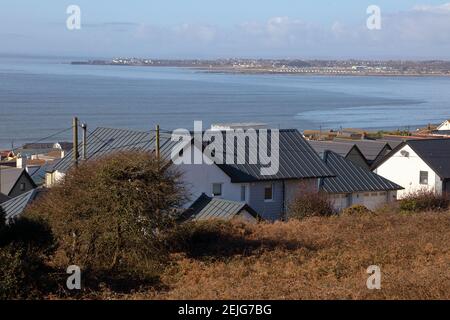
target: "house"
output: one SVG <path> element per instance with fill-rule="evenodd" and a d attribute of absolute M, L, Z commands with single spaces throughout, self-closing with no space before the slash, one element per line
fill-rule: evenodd
<path fill-rule="evenodd" d="M 308 185 L 318 189 L 318 179 L 334 175 L 297 130 L 279 130 L 279 169 L 277 173 L 270 175 L 261 175 L 261 164 L 239 164 L 193 164 L 183 163 L 176 166 L 182 174 L 182 179 L 190 191 L 193 200 L 203 193 L 210 197 L 246 203 L 262 217 L 268 220 L 282 219 L 287 205 L 303 185 Z M 97 128 L 87 137 L 87 159 L 94 159 L 117 151 L 140 150 L 155 153 L 155 133 L 141 132 L 119 129 Z M 58 161 L 47 170 L 46 185 L 50 186 L 59 180 L 74 164 L 71 151 L 66 157 Z M 166 159 L 171 159 L 171 152 L 177 142 L 171 141 L 171 135 L 162 133 L 160 143 L 160 155 Z M 255 152 L 259 146 L 247 146 L 244 152 L 247 160 L 251 152 Z M 203 150 L 199 150 L 194 143 L 191 151 L 195 157 L 202 154 Z M 225 141 L 224 151 L 234 147 L 233 142 Z M 185 204 L 188 208 L 193 202 Z M 260 130 L 256 130 L 259 135 Z"/>
<path fill-rule="evenodd" d="M 37 159 L 52 160 L 61 158 L 65 156 L 73 147 L 73 143 L 69 142 L 58 142 L 54 143 L 48 142 L 39 142 L 37 143 L 29 143 L 25 144 L 20 148 L 16 149 L 16 153 L 19 158 L 27 158 L 33 160 Z"/>
<path fill-rule="evenodd" d="M 442 123 L 435 129 L 438 131 L 450 131 L 450 119 L 448 120 L 446 120 Z"/>
<path fill-rule="evenodd" d="M 323 177 L 334 176 L 333 172 L 329 169 L 303 137 L 300 132 L 294 129 L 279 130 L 279 170 L 274 175 L 262 175 L 260 171 L 262 164 L 252 164 L 247 161 L 243 164 L 182 164 L 176 165 L 183 174 L 183 178 L 193 194 L 199 194 L 204 193 L 211 197 L 245 202 L 259 214 L 263 219 L 272 221 L 284 218 L 287 206 L 301 190 L 318 190 L 318 179 Z M 256 144 L 251 146 L 247 144 L 242 156 L 247 160 L 251 154 L 255 154 L 260 146 Z M 223 151 L 236 149 L 234 142 L 227 139 Z M 197 148 L 192 148 L 194 158 L 203 152 Z M 261 134 L 261 130 L 256 130 L 257 136 Z"/>
<path fill-rule="evenodd" d="M 47 163 L 47 164 L 40 166 L 27 166 L 26 169 L 28 173 L 34 182 L 37 186 L 42 186 L 45 184 L 47 167 L 48 168 L 50 168 L 51 164 L 52 163 Z"/>
<path fill-rule="evenodd" d="M 21 215 L 27 206 L 31 203 L 45 191 L 40 188 L 36 188 L 38 189 L 33 189 L 9 200 L 0 204 L 0 206 L 4 211 L 6 215 L 5 216 L 7 222 L 17 218 Z"/>
<path fill-rule="evenodd" d="M 155 153 L 156 140 L 156 136 L 154 132 L 144 132 L 121 129 L 99 127 L 87 135 L 86 156 L 86 160 L 98 159 L 99 158 L 115 152 L 138 151 L 146 151 L 151 153 Z M 73 150 L 70 150 L 64 158 L 56 160 L 50 165 L 46 166 L 46 180 L 45 185 L 50 187 L 54 184 L 74 165 Z M 170 139 L 170 135 L 161 133 L 160 144 L 161 156 L 164 158 L 170 158 L 170 154 L 173 143 Z M 82 155 L 82 143 L 78 148 L 78 153 Z M 80 158 L 80 162 L 85 161 Z"/>
<path fill-rule="evenodd" d="M 73 147 L 73 143 L 71 142 L 67 142 L 63 141 L 61 142 L 57 142 L 52 145 L 53 149 L 61 150 L 66 152 L 70 151 Z"/>
<path fill-rule="evenodd" d="M 4 166 L 0 166 L 0 192 L 9 197 L 12 198 L 29 191 L 37 187 L 30 176 L 25 169 L 21 168 L 17 168 Z"/>
<path fill-rule="evenodd" d="M 372 172 L 366 168 L 359 166 L 352 161 L 330 150 L 324 152 L 323 158 L 328 167 L 335 173 L 336 177 L 329 177 L 320 179 L 319 189 L 327 193 L 334 204 L 335 209 L 340 210 L 351 206 L 357 204 L 363 205 L 372 210 L 385 204 L 396 200 L 397 191 L 404 188 Z"/>
<path fill-rule="evenodd" d="M 203 193 L 186 211 L 184 215 L 185 220 L 199 221 L 212 220 L 217 219 L 229 221 L 230 220 L 240 220 L 248 222 L 256 222 L 262 218 L 247 204 L 241 201 L 234 201 L 210 197 Z"/>
<path fill-rule="evenodd" d="M 398 146 L 388 154 L 385 158 L 374 164 L 373 170 L 378 174 L 402 186 L 404 190 L 398 192 L 398 198 L 402 198 L 409 193 L 415 192 L 421 190 L 426 190 L 433 191 L 439 194 L 450 191 L 450 139 L 444 139 L 408 140 Z"/>
<path fill-rule="evenodd" d="M 323 158 L 324 153 L 328 150 L 332 151 L 362 167 L 368 169 L 370 168 L 368 164 L 366 159 L 360 150 L 355 144 L 330 141 L 320 141 L 310 140 L 309 143 L 318 154 Z"/>
<path fill-rule="evenodd" d="M 6 150 L 4 151 L 0 151 L 0 161 L 4 160 L 8 160 L 9 159 L 14 158 L 14 156 L 15 156 L 13 151 Z"/>

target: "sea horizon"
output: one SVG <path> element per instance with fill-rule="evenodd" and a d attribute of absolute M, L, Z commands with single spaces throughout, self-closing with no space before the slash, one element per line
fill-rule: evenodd
<path fill-rule="evenodd" d="M 77 116 L 91 128 L 99 126 L 123 128 L 146 131 L 154 128 L 156 124 L 167 130 L 182 128 L 191 129 L 195 120 L 202 120 L 207 127 L 214 123 L 245 122 L 263 122 L 274 128 L 320 129 L 358 128 L 372 130 L 414 129 L 430 123 L 437 123 L 449 117 L 445 104 L 450 98 L 446 88 L 450 87 L 450 79 L 443 77 L 399 77 L 287 75 L 207 73 L 189 68 L 166 67 L 112 66 L 77 66 L 69 63 L 78 57 L 20 57 L 0 55 L 0 112 L 3 124 L 0 129 L 0 149 L 6 149 L 39 139 L 70 126 L 72 117 Z M 70 132 L 54 138 L 61 140 L 70 140 Z"/>

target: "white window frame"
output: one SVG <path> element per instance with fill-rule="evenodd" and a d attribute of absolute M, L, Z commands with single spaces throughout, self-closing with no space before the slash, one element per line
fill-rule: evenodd
<path fill-rule="evenodd" d="M 429 172 L 427 171 L 420 170 L 419 175 L 419 184 L 422 185 L 429 185 Z M 426 173 L 426 183 L 423 183 L 422 180 L 422 173 Z"/>

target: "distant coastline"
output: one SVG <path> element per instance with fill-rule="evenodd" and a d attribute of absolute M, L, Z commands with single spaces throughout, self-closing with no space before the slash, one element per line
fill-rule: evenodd
<path fill-rule="evenodd" d="M 124 58 L 117 58 L 110 60 L 99 60 L 77 61 L 71 62 L 72 65 L 94 65 L 117 66 L 175 67 L 190 68 L 195 69 L 201 72 L 213 73 L 236 74 L 274 74 L 297 75 L 342 76 L 385 76 L 416 77 L 431 76 L 446 77 L 450 76 L 450 61 L 433 60 L 431 61 L 373 61 L 351 60 L 300 60 L 230 59 L 206 60 L 172 60 L 150 59 Z"/>

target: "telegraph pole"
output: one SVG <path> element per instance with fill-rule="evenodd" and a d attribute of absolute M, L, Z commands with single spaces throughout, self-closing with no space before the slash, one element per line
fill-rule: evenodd
<path fill-rule="evenodd" d="M 160 157 L 160 129 L 159 125 L 156 125 L 156 146 L 155 150 L 156 152 L 156 156 L 159 161 Z"/>
<path fill-rule="evenodd" d="M 74 116 L 73 121 L 73 158 L 75 166 L 78 166 L 78 160 L 79 156 L 78 149 L 78 118 Z"/>
<path fill-rule="evenodd" d="M 82 133 L 82 160 L 87 160 L 87 126 L 84 122 L 82 125 L 81 123 Z"/>

